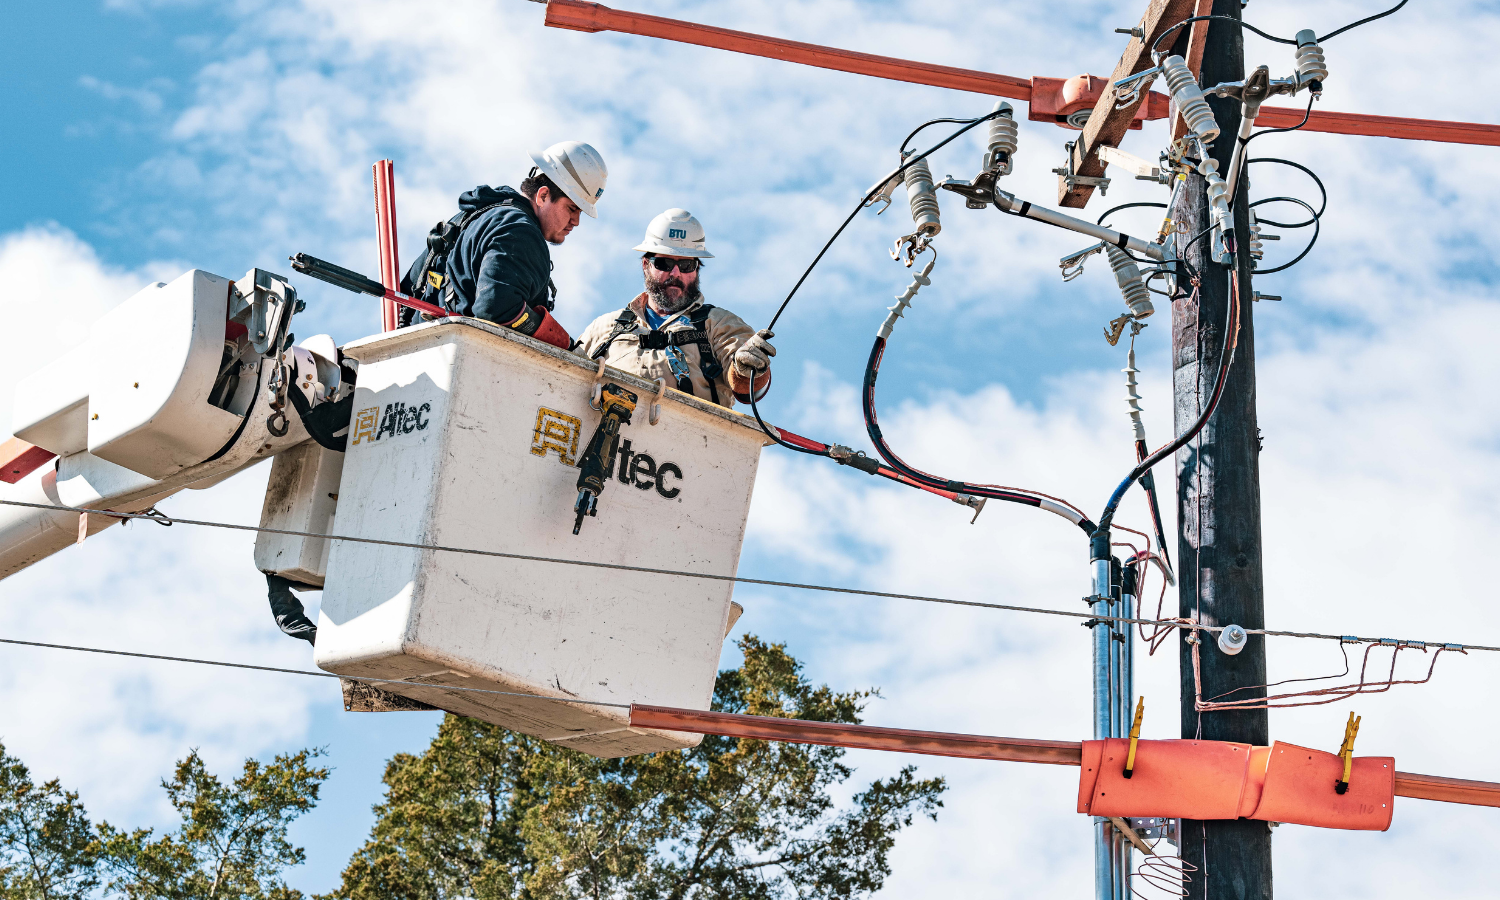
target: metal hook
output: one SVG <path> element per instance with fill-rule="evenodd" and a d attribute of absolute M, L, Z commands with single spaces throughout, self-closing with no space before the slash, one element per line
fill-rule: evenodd
<path fill-rule="evenodd" d="M 648 419 L 651 426 L 657 425 L 660 417 L 660 405 L 665 395 L 667 388 L 666 378 L 660 377 L 656 379 L 658 390 L 651 404 Z"/>
<path fill-rule="evenodd" d="M 601 357 L 598 362 L 598 368 L 593 378 L 589 406 L 596 411 L 602 412 L 600 402 L 606 365 L 605 359 Z"/>

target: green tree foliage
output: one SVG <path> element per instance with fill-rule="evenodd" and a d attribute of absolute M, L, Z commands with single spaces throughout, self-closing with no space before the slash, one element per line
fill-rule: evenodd
<path fill-rule="evenodd" d="M 64 791 L 56 779 L 39 786 L 35 785 L 26 766 L 0 746 L 0 900 L 58 900 L 87 896 L 98 884 L 93 830 L 76 793 Z"/>
<path fill-rule="evenodd" d="M 643 900 L 762 900 L 860 897 L 878 889 L 890 871 L 887 858 L 898 831 L 921 813 L 935 818 L 944 780 L 916 778 L 914 767 L 870 784 L 840 811 L 828 791 L 853 776 L 837 748 L 710 737 L 691 750 L 612 760 L 596 759 L 470 719 L 448 716 L 425 754 L 395 756 L 385 771 L 387 794 L 368 842 L 350 861 L 340 889 L 322 900 L 548 900 L 628 897 Z M 740 668 L 719 673 L 713 704 L 718 711 L 855 724 L 869 692 L 838 693 L 808 683 L 785 648 L 747 636 L 740 644 L 745 660 Z"/>
<path fill-rule="evenodd" d="M 322 751 L 304 750 L 296 754 L 278 756 L 270 765 L 247 759 L 240 777 L 227 786 L 209 772 L 195 750 L 177 764 L 173 779 L 161 782 L 182 821 L 177 829 L 158 837 L 150 828 L 127 832 L 101 823 L 97 845 L 110 890 L 132 900 L 292 900 L 303 896 L 280 881 L 281 870 L 304 862 L 304 852 L 287 841 L 288 824 L 313 807 L 329 770 L 311 765 Z"/>

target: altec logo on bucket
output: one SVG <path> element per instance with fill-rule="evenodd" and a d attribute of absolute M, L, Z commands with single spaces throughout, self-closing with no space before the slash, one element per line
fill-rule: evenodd
<path fill-rule="evenodd" d="M 384 406 L 383 416 L 380 407 L 373 407 L 356 412 L 353 419 L 351 444 L 359 444 L 366 441 L 378 441 L 387 436 L 397 436 L 427 429 L 430 422 L 425 415 L 431 411 L 431 403 L 409 406 L 403 402 L 398 401 Z"/>
<path fill-rule="evenodd" d="M 632 484 L 640 490 L 654 489 L 663 498 L 674 499 L 681 493 L 680 487 L 670 484 L 667 479 L 682 480 L 683 472 L 677 464 L 670 462 L 657 463 L 650 454 L 633 451 L 631 440 L 622 438 L 616 456 L 616 469 L 606 473 L 606 477 L 616 476 L 621 484 Z M 554 451 L 565 466 L 576 467 L 582 428 L 581 419 L 569 414 L 542 407 L 538 411 L 532 437 L 531 454 L 543 457 Z"/>

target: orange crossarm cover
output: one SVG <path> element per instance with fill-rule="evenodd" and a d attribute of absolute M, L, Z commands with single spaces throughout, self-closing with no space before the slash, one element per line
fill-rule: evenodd
<path fill-rule="evenodd" d="M 1387 757 L 1355 758 L 1349 791 L 1340 796 L 1333 787 L 1342 774 L 1342 760 L 1335 754 L 1278 742 L 1272 748 L 1216 741 L 1165 740 L 1139 741 L 1133 777 L 1125 780 L 1123 770 L 1129 744 L 1124 738 L 1084 742 L 1077 811 L 1097 816 L 1190 818 L 1200 820 L 1246 818 L 1337 829 L 1382 831 L 1388 829 L 1393 815 L 1395 782 L 1394 759 Z"/>
<path fill-rule="evenodd" d="M 1271 749 L 1263 794 L 1251 818 L 1328 828 L 1385 831 L 1390 827 L 1394 808 L 1395 774 L 1394 759 L 1389 757 L 1355 757 L 1347 793 L 1339 795 L 1333 786 L 1343 775 L 1343 760 L 1335 754 L 1276 741 Z"/>
<path fill-rule="evenodd" d="M 1251 745 L 1211 741 L 1165 740 L 1139 740 L 1132 779 L 1124 779 L 1123 770 L 1130 745 L 1126 738 L 1084 742 L 1078 811 L 1098 816 L 1175 817 L 1195 819 L 1236 819 L 1244 787 Z"/>
<path fill-rule="evenodd" d="M 55 456 L 52 452 L 13 437 L 0 444 L 0 482 L 15 484 Z"/>

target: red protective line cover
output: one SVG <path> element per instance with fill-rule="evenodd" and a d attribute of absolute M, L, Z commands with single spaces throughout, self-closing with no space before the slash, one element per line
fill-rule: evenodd
<path fill-rule="evenodd" d="M 1087 758 L 1094 760 L 1081 777 L 1079 809 L 1085 811 L 1084 781 L 1091 790 L 1097 778 L 1103 742 L 1066 742 L 1001 738 L 819 722 L 640 705 L 631 707 L 631 726 L 726 736 L 981 759 L 991 759 L 1078 766 Z M 1395 796 L 1500 808 L 1500 783 L 1398 772 L 1392 772 Z M 1251 747 L 1245 786 L 1234 813 L 1245 815 L 1261 803 L 1271 747 Z M 1164 744 L 1215 743 L 1182 741 L 1141 741 L 1141 745 Z M 1093 757 L 1086 757 L 1085 748 L 1093 744 Z M 1389 758 L 1369 758 L 1385 763 Z M 1142 762 L 1138 751 L 1137 770 Z"/>
<path fill-rule="evenodd" d="M 612 31 L 687 43 L 834 70 L 996 96 L 1029 102 L 1033 99 L 1033 80 L 1029 79 L 839 49 L 627 11 L 578 0 L 548 0 L 545 21 L 546 26 L 585 32 Z M 1454 122 L 1315 110 L 1306 126 L 1308 131 L 1500 146 L 1500 125 Z M 1305 110 L 1264 106 L 1256 124 L 1271 127 L 1287 127 L 1300 123 Z M 1164 97 L 1154 93 L 1144 117 L 1150 119 L 1165 116 Z"/>
<path fill-rule="evenodd" d="M 1394 810 L 1395 780 L 1394 759 L 1389 757 L 1354 758 L 1348 791 L 1340 796 L 1333 787 L 1343 774 L 1343 761 L 1335 754 L 1276 741 L 1270 751 L 1263 795 L 1251 818 L 1328 828 L 1383 831 L 1389 828 Z"/>
<path fill-rule="evenodd" d="M 1077 811 L 1097 816 L 1143 817 L 1176 817 L 1205 820 L 1238 818 L 1252 745 L 1217 741 L 1139 740 L 1132 778 L 1126 779 L 1123 773 L 1130 743 L 1126 738 L 1084 742 Z"/>
<path fill-rule="evenodd" d="M 1343 771 L 1342 760 L 1334 754 L 1279 742 L 1270 747 L 1210 741 L 1139 741 L 1132 779 L 1122 774 L 1130 743 L 1123 738 L 1084 742 L 1077 811 L 1098 816 L 1222 819 L 1246 818 L 1335 829 L 1385 831 L 1390 825 L 1394 809 L 1395 783 L 1394 759 L 1387 757 L 1355 758 L 1347 793 L 1340 795 L 1334 788 Z"/>

